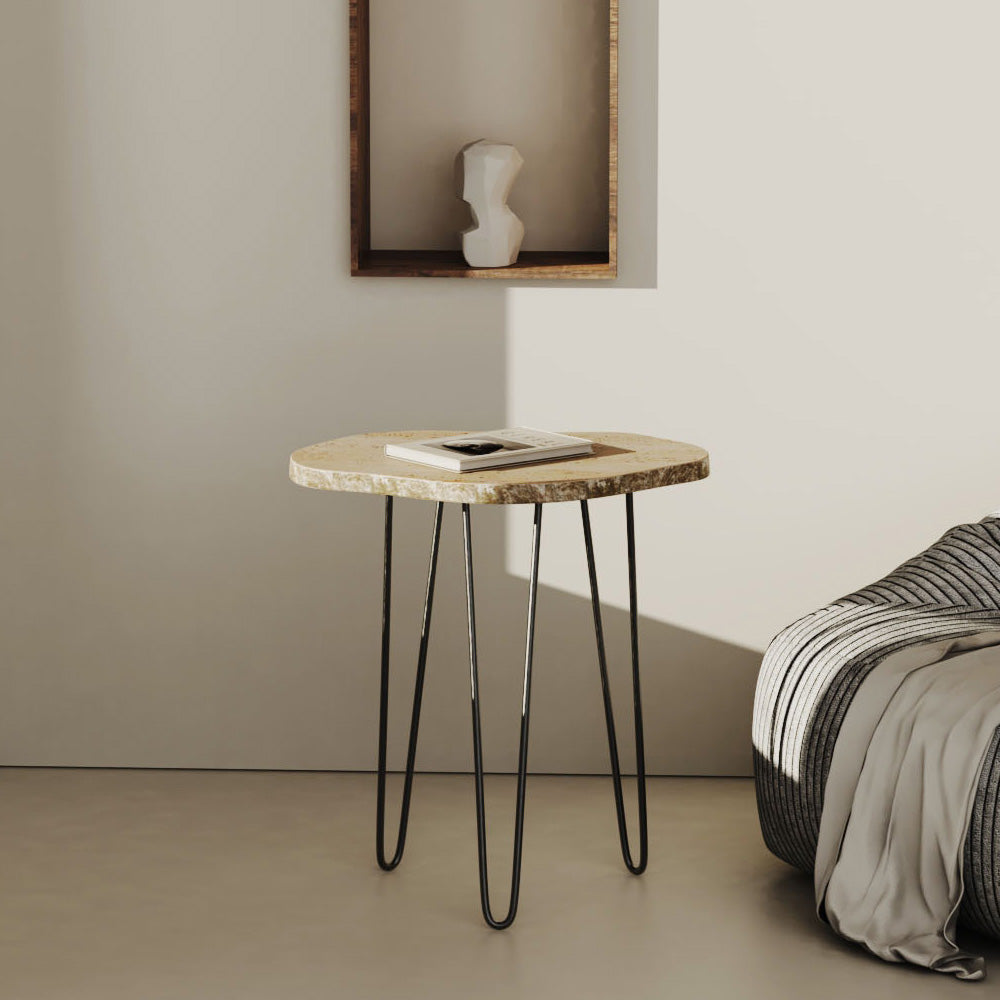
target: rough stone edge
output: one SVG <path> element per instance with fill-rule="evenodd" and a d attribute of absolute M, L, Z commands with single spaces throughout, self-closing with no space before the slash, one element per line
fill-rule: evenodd
<path fill-rule="evenodd" d="M 289 462 L 289 477 L 293 483 L 302 487 L 333 492 L 349 492 L 448 502 L 501 505 L 560 502 L 607 497 L 702 480 L 710 474 L 708 454 L 702 458 L 667 468 L 641 470 L 612 477 L 538 484 L 494 484 L 450 482 L 433 483 L 429 489 L 426 480 L 333 470 L 322 472 L 300 465 L 292 458 Z M 338 477 L 337 486 L 331 486 L 328 479 L 332 474 Z"/>

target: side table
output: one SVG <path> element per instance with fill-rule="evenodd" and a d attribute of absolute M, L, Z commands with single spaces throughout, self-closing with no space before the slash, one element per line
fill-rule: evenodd
<path fill-rule="evenodd" d="M 635 434 L 569 432 L 595 442 L 592 456 L 459 474 L 389 458 L 383 453 L 386 443 L 464 433 L 456 431 L 410 431 L 355 435 L 305 447 L 291 454 L 290 477 L 298 485 L 316 489 L 385 495 L 384 561 L 376 832 L 376 853 L 379 866 L 388 871 L 399 865 L 404 850 L 412 785 L 444 503 L 460 503 L 463 525 L 469 644 L 472 719 L 481 907 L 486 923 L 499 930 L 510 926 L 516 917 L 519 893 L 528 752 L 531 682 L 543 503 L 574 501 L 580 502 L 620 845 L 627 870 L 637 875 L 645 871 L 648 853 L 644 748 L 639 670 L 633 492 L 703 479 L 709 472 L 708 453 L 697 446 Z M 520 732 L 512 876 L 507 913 L 498 919 L 492 912 L 488 882 L 471 521 L 473 504 L 534 504 L 534 512 Z M 393 508 L 393 496 L 436 501 L 398 832 L 394 852 L 388 858 L 385 849 L 385 810 Z M 617 741 L 609 681 L 588 500 L 622 494 L 625 498 L 639 833 L 639 859 L 632 857 L 626 823 Z"/>

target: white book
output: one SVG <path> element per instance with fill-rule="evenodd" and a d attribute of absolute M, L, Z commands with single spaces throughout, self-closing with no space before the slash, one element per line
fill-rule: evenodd
<path fill-rule="evenodd" d="M 506 466 L 520 465 L 593 453 L 593 444 L 590 440 L 529 428 L 518 427 L 471 434 L 448 436 L 409 442 L 387 444 L 384 451 L 387 456 L 419 464 L 432 466 L 454 472 L 466 472 Z"/>

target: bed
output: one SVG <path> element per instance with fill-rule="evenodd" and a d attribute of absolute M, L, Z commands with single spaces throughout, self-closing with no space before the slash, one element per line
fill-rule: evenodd
<path fill-rule="evenodd" d="M 761 827 L 766 845 L 777 857 L 807 872 L 813 873 L 826 780 L 844 715 L 863 680 L 885 657 L 913 645 L 944 639 L 956 639 L 1000 627 L 1000 512 L 979 522 L 955 526 L 929 548 L 877 582 L 840 599 L 790 625 L 773 640 L 765 654 L 755 696 L 753 728 L 755 784 Z M 1000 728 L 987 748 L 976 791 L 963 858 L 964 893 L 959 921 L 1000 940 Z"/>

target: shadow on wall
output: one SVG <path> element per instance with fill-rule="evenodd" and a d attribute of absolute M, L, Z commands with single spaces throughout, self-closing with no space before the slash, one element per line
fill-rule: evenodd
<path fill-rule="evenodd" d="M 639 642 L 647 769 L 650 774 L 717 775 L 746 775 L 751 769 L 750 717 L 745 708 L 751 703 L 760 654 L 640 615 Z M 532 745 L 532 766 L 540 771 L 604 773 L 609 769 L 590 601 L 545 587 L 539 598 L 539 613 L 546 626 L 538 642 L 534 716 L 541 724 Z M 606 606 L 602 612 L 623 768 L 634 771 L 634 758 L 628 612 Z M 575 702 L 576 712 L 566 709 Z"/>
<path fill-rule="evenodd" d="M 0 302 L 4 353 L 0 417 L 8 428 L 0 457 L 6 471 L 0 645 L 5 695 L 0 704 L 0 760 L 20 765 L 369 769 L 375 760 L 382 506 L 373 497 L 322 494 L 289 487 L 284 469 L 289 451 L 312 441 L 370 429 L 489 427 L 507 422 L 506 296 L 500 283 L 349 279 L 347 275 L 347 23 L 340 5 L 311 0 L 276 5 L 260 0 L 153 0 L 144 4 L 6 4 L 0 12 L 0 79 L 8 96 L 0 212 L 5 220 Z M 722 720 L 747 718 L 757 654 L 645 619 L 641 634 L 650 772 L 737 773 L 749 751 L 748 734 Z M 605 771 L 607 760 L 588 601 L 547 589 L 541 594 L 532 755 L 534 770 Z M 656 285 L 656 2 L 635 0 L 622 11 L 622 285 Z M 525 584 L 504 574 L 503 518 L 475 513 L 487 762 L 492 769 L 514 766 Z M 421 767 L 448 770 L 470 766 L 467 654 L 459 530 L 453 510 L 445 531 L 420 752 Z M 394 643 L 393 748 L 404 744 L 430 505 L 397 505 L 397 632 Z M 608 610 L 607 628 L 626 766 L 631 766 L 626 615 Z"/>
<path fill-rule="evenodd" d="M 372 498 L 323 496 L 289 486 L 286 456 L 304 443 L 367 429 L 503 425 L 505 372 L 503 289 L 474 283 L 356 281 L 348 278 L 347 5 L 301 0 L 279 5 L 262 2 L 155 0 L 141 5 L 60 3 L 3 5 L 0 17 L 7 143 L 2 160 L 0 304 L 5 355 L 0 410 L 5 475 L 0 650 L 5 695 L 0 704 L 0 760 L 25 765 L 346 768 L 371 765 L 374 730 L 357 728 L 358 704 L 373 705 L 371 659 L 378 628 L 380 505 Z"/>
<path fill-rule="evenodd" d="M 747 775 L 751 769 L 750 712 L 760 654 L 640 615 L 639 634 L 647 767 L 650 774 Z M 529 761 L 532 772 L 607 773 L 609 764 L 590 600 L 540 585 L 538 598 Z M 493 771 L 515 771 L 521 702 L 528 583 L 504 572 L 503 509 L 473 506 L 472 514 L 479 664 L 486 768 Z M 458 507 L 447 505 L 443 524 L 418 753 L 418 769 L 433 771 L 464 771 L 472 768 L 464 566 Z M 394 566 L 393 638 L 390 707 L 390 768 L 403 768 L 433 504 L 397 500 L 394 550 L 403 553 Z M 627 611 L 605 606 L 602 613 L 623 769 L 634 770 L 629 619 Z M 377 622 L 371 622 L 364 640 L 364 692 L 354 704 L 361 769 L 372 767 L 377 703 Z M 371 537 L 361 567 L 365 577 L 378 566 L 378 541 Z M 377 604 L 377 578 L 366 584 L 371 605 Z M 547 558 L 544 530 L 541 559 Z"/>

